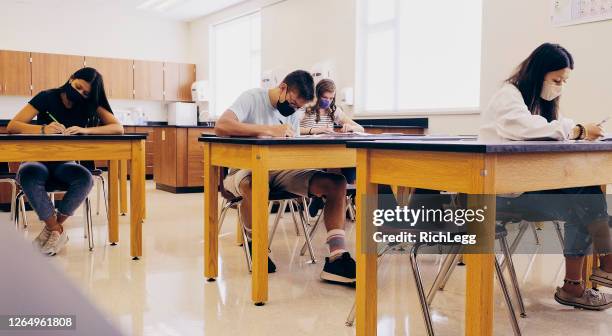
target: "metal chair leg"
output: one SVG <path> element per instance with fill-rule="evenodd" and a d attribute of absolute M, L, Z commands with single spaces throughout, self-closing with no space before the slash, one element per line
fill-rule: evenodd
<path fill-rule="evenodd" d="M 270 233 L 268 249 L 270 249 L 276 231 L 282 215 L 281 215 L 286 209 L 288 201 L 284 200 L 280 202 L 277 214 L 275 217 L 275 220 L 273 225 L 272 232 Z"/>
<path fill-rule="evenodd" d="M 84 208 L 85 206 L 85 211 L 86 237 L 88 240 L 89 251 L 93 251 L 94 247 L 93 226 L 92 210 L 91 203 L 91 202 L 88 196 L 85 201 Z"/>
<path fill-rule="evenodd" d="M 230 202 L 224 199 L 223 201 L 222 210 L 221 210 L 218 222 L 218 232 L 220 235 L 221 230 L 226 214 L 229 209 L 233 204 Z"/>
<path fill-rule="evenodd" d="M 317 218 L 317 219 L 310 229 L 308 234 L 311 241 L 319 224 L 323 215 L 323 212 L 320 212 Z M 300 251 L 300 256 L 302 256 L 305 254 L 307 247 L 306 242 L 305 242 Z"/>
<path fill-rule="evenodd" d="M 439 285 L 438 289 L 441 291 L 444 290 L 447 283 L 455 268 L 458 264 L 459 263 L 461 258 L 461 254 L 456 254 L 451 262 L 449 270 L 448 270 L 443 279 Z"/>
<path fill-rule="evenodd" d="M 346 198 L 348 213 L 349 211 L 349 216 L 351 221 L 355 221 L 355 209 L 353 209 L 352 198 L 352 196 L 347 196 Z"/>
<path fill-rule="evenodd" d="M 96 199 L 96 216 L 99 216 L 100 212 L 100 205 L 101 191 L 100 183 L 103 183 L 102 180 L 96 177 L 97 182 L 96 185 L 97 198 Z"/>
<path fill-rule="evenodd" d="M 304 211 L 299 211 L 299 215 L 300 217 L 303 230 L 305 239 L 305 244 L 307 245 L 311 260 L 313 264 L 316 263 L 316 259 L 314 253 L 311 240 L 307 227 L 307 220 Z"/>
<path fill-rule="evenodd" d="M 28 227 L 28 223 L 27 214 L 25 203 L 25 195 L 22 190 L 18 195 L 17 197 L 19 204 L 20 211 L 22 215 L 21 220 L 23 224 L 24 229 Z"/>
<path fill-rule="evenodd" d="M 554 226 L 562 249 L 564 248 L 564 238 L 559 221 L 553 221 Z"/>
<path fill-rule="evenodd" d="M 508 268 L 510 275 L 512 285 L 514 288 L 515 294 L 517 298 L 521 317 L 526 317 L 526 313 L 522 296 L 520 290 L 515 269 L 508 245 L 506 237 L 502 236 L 499 240 L 502 251 L 504 255 L 504 261 L 507 261 Z"/>
<path fill-rule="evenodd" d="M 530 226 L 531 226 L 534 237 L 536 244 L 536 245 L 540 245 L 540 241 L 539 236 L 537 232 L 536 223 L 534 222 L 530 222 Z"/>
<path fill-rule="evenodd" d="M 246 231 L 246 229 L 242 220 L 241 214 L 240 205 L 237 207 L 238 211 L 238 220 L 240 224 L 242 229 L 241 231 L 243 236 L 244 242 L 243 247 L 245 255 L 247 266 L 249 273 L 253 272 L 252 271 L 252 260 L 250 252 L 248 246 L 248 239 Z"/>
<path fill-rule="evenodd" d="M 295 223 L 298 223 L 298 218 L 296 215 L 296 208 L 295 210 L 296 205 L 294 201 L 293 200 L 289 200 L 288 202 L 292 217 L 295 225 Z M 297 208 L 297 211 L 299 211 L 299 208 Z"/>
<path fill-rule="evenodd" d="M 451 268 L 454 263 L 455 259 L 460 248 L 458 247 L 453 247 L 453 249 L 444 259 L 432 285 L 427 295 L 427 304 L 431 305 L 436 294 L 443 281 L 447 278 L 447 274 L 448 274 Z"/>
<path fill-rule="evenodd" d="M 418 251 L 421 246 L 420 243 L 412 246 L 410 253 L 410 261 L 416 286 L 424 320 L 426 326 L 428 336 L 434 336 L 434 331 L 426 296 L 424 290 L 417 259 Z"/>
<path fill-rule="evenodd" d="M 500 286 L 504 296 L 505 301 L 507 305 L 509 315 L 513 330 L 515 336 L 520 336 L 521 332 L 518 323 L 515 313 L 514 309 L 509 293 L 505 280 L 503 276 L 502 268 L 500 266 L 499 261 L 495 257 L 495 268 L 498 280 L 499 280 Z"/>

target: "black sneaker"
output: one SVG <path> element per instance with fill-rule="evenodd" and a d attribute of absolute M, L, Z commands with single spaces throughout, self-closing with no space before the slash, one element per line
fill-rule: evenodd
<path fill-rule="evenodd" d="M 268 257 L 268 273 L 275 273 L 276 269 L 276 267 L 272 260 L 271 260 L 269 256 Z M 248 244 L 249 251 L 252 257 L 252 241 L 249 241 Z"/>
<path fill-rule="evenodd" d="M 325 264 L 322 272 L 321 273 L 321 279 L 331 282 L 336 283 L 349 285 L 353 285 L 356 281 L 356 265 L 355 261 L 348 252 L 344 252 L 341 256 L 330 262 L 330 258 L 328 257 L 325 258 Z"/>
<path fill-rule="evenodd" d="M 314 218 L 323 207 L 324 207 L 325 203 L 322 198 L 317 197 L 313 197 L 308 208 L 308 211 L 311 218 Z"/>

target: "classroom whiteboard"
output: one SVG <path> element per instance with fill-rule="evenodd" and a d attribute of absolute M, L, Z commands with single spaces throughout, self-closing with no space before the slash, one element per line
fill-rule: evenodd
<path fill-rule="evenodd" d="M 611 20 L 612 18 L 612 0 L 552 0 L 552 23 L 557 26 L 563 26 L 574 25 L 596 21 Z"/>

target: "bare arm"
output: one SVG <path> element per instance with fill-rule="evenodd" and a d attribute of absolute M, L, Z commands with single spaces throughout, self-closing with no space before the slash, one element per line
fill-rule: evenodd
<path fill-rule="evenodd" d="M 226 110 L 216 122 L 214 130 L 217 136 L 241 136 L 245 137 L 264 136 L 287 136 L 286 132 L 292 132 L 290 125 L 276 125 L 272 126 L 268 125 L 260 125 L 243 123 L 239 121 L 235 113 L 230 110 Z"/>
<path fill-rule="evenodd" d="M 343 113 L 341 117 L 340 121 L 343 127 L 343 131 L 361 132 L 365 131 L 363 127 L 351 119 L 350 117 Z"/>
<path fill-rule="evenodd" d="M 93 127 L 87 128 L 83 128 L 78 126 L 74 126 L 67 128 L 65 134 L 73 134 L 124 134 L 124 128 L 116 117 L 111 113 L 107 110 L 102 107 L 98 107 L 97 110 L 98 115 L 100 118 L 102 126 Z"/>
<path fill-rule="evenodd" d="M 38 125 L 31 124 L 31 121 L 38 115 L 39 111 L 35 109 L 32 105 L 26 104 L 9 123 L 7 126 L 7 132 L 11 134 L 40 134 L 42 126 Z"/>

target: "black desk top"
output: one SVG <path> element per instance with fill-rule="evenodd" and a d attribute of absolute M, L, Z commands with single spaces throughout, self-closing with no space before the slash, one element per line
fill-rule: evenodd
<path fill-rule="evenodd" d="M 115 135 L 67 135 L 55 134 L 51 135 L 33 134 L 0 134 L 0 141 L 31 140 L 35 140 L 39 141 L 50 140 L 76 141 L 81 140 L 121 140 L 125 141 L 132 140 L 142 140 L 146 139 L 147 135 L 146 133 L 129 133 L 131 134 Z"/>
<path fill-rule="evenodd" d="M 388 149 L 399 150 L 426 151 L 459 152 L 478 153 L 526 153 L 549 152 L 579 152 L 602 151 L 612 151 L 612 142 L 608 141 L 589 142 L 583 141 L 516 141 L 504 143 L 485 143 L 473 140 L 445 141 L 406 141 L 402 140 L 388 141 L 368 141 L 348 142 L 346 147 L 353 148 Z"/>
<path fill-rule="evenodd" d="M 420 141 L 444 141 L 459 140 L 471 137 L 456 136 L 458 137 L 436 136 L 406 135 L 392 135 L 376 134 L 378 135 L 358 136 L 360 135 L 348 136 L 304 136 L 289 138 L 275 138 L 269 137 L 265 138 L 249 137 L 219 137 L 212 135 L 202 135 L 199 139 L 200 142 L 222 143 L 234 144 L 257 145 L 313 145 L 345 144 L 352 141 L 367 141 L 382 140 L 397 141 L 409 139 L 412 140 L 417 139 Z"/>

